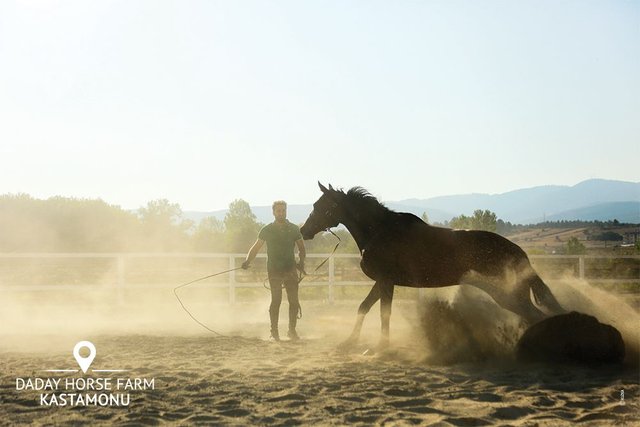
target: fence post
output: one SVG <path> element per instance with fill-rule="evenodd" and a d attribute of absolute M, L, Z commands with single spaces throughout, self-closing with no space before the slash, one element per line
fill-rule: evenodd
<path fill-rule="evenodd" d="M 229 259 L 229 269 L 232 270 L 229 275 L 229 304 L 235 304 L 235 289 L 236 279 L 235 272 L 236 274 L 235 267 L 235 256 L 232 254 L 230 254 Z"/>
<path fill-rule="evenodd" d="M 334 292 L 335 270 L 335 266 L 334 257 L 330 257 L 329 260 L 329 266 L 328 281 L 329 279 L 328 288 L 328 300 L 329 304 L 333 304 L 334 302 Z"/>
<path fill-rule="evenodd" d="M 117 291 L 116 289 L 117 296 L 117 300 L 119 305 L 124 305 L 124 297 L 125 275 L 125 257 L 121 254 L 117 256 Z"/>
<path fill-rule="evenodd" d="M 585 263 L 584 256 L 580 255 L 578 259 L 579 261 L 579 278 L 582 280 L 586 279 L 585 278 Z"/>

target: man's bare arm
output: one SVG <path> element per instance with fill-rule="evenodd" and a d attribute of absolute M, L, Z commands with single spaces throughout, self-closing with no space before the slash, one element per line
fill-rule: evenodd
<path fill-rule="evenodd" d="M 299 264 L 300 269 L 304 272 L 304 265 L 306 257 L 306 250 L 303 239 L 296 240 L 296 244 L 298 248 Z"/>
<path fill-rule="evenodd" d="M 265 241 L 258 238 L 250 249 L 247 255 L 245 260 L 242 265 L 242 269 L 247 269 L 262 247 Z"/>

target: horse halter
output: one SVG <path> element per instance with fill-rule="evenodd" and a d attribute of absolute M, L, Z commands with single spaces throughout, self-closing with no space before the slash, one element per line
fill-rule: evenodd
<path fill-rule="evenodd" d="M 325 230 L 335 236 L 338 240 L 332 251 L 327 258 L 322 261 L 313 271 L 314 273 L 318 270 L 333 256 L 341 242 L 341 240 L 338 235 L 333 232 L 330 228 L 326 228 Z"/>

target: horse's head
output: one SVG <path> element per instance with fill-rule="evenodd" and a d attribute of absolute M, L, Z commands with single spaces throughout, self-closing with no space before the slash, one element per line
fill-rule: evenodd
<path fill-rule="evenodd" d="M 305 240 L 311 239 L 319 232 L 326 229 L 337 226 L 340 222 L 341 214 L 341 199 L 345 196 L 343 192 L 334 190 L 330 184 L 328 189 L 318 182 L 319 187 L 323 194 L 313 205 L 313 210 L 300 230 L 302 235 Z"/>

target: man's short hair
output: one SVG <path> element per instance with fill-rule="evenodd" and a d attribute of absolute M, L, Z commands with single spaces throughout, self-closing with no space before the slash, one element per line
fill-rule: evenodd
<path fill-rule="evenodd" d="M 276 206 L 282 205 L 286 208 L 287 207 L 287 203 L 283 200 L 277 200 L 273 202 L 272 206 L 272 210 L 276 208 Z"/>

